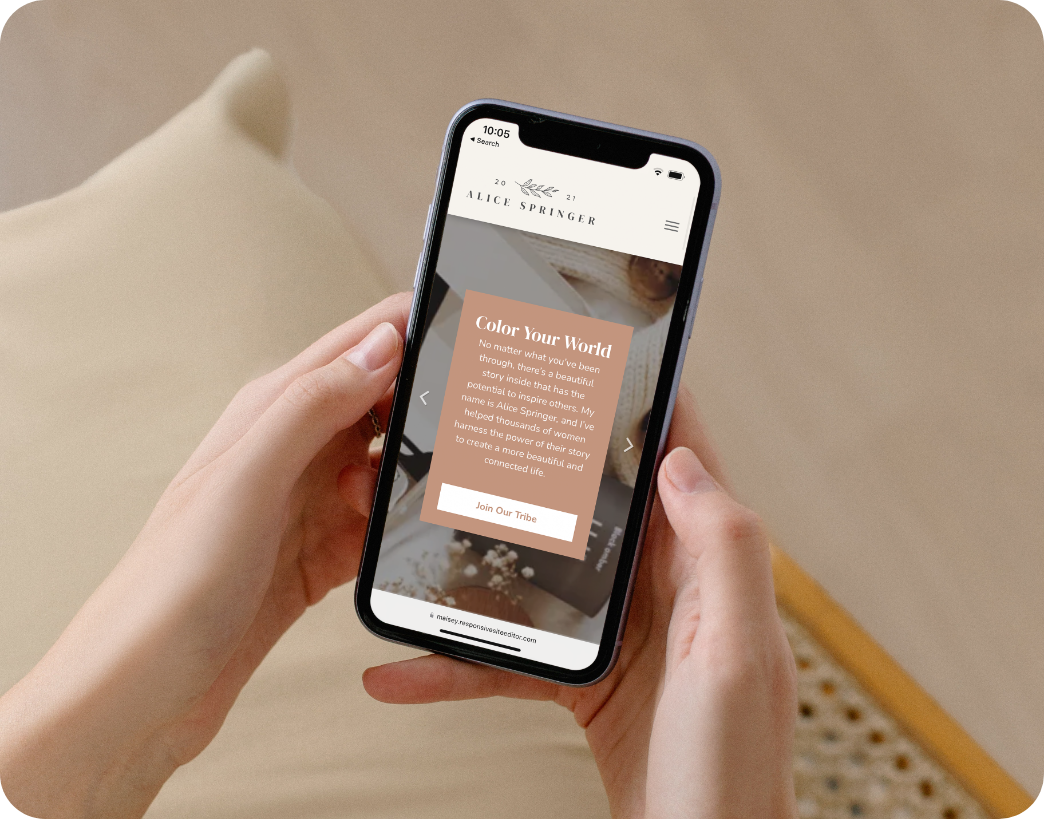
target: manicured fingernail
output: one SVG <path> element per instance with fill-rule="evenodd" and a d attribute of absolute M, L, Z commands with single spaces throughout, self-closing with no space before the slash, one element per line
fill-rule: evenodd
<path fill-rule="evenodd" d="M 395 355 L 399 348 L 400 338 L 398 333 L 391 323 L 384 322 L 376 327 L 358 344 L 345 355 L 347 359 L 361 369 L 370 372 L 378 370 L 385 366 Z"/>
<path fill-rule="evenodd" d="M 672 484 L 682 493 L 690 494 L 715 488 L 716 484 L 692 450 L 686 447 L 678 447 L 671 452 L 666 459 L 665 470 L 666 475 Z"/>

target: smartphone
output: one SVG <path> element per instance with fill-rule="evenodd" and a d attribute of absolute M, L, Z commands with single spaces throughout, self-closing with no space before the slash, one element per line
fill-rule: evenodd
<path fill-rule="evenodd" d="M 721 185 L 713 156 L 693 142 L 496 100 L 478 100 L 460 110 L 449 125 L 414 283 L 415 294 L 356 591 L 357 615 L 372 633 L 388 640 L 569 685 L 588 685 L 606 676 L 616 660 L 700 288 Z"/>

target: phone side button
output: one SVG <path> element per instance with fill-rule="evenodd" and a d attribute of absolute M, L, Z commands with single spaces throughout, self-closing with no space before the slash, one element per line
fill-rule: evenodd
<path fill-rule="evenodd" d="M 422 248 L 421 253 L 418 259 L 418 264 L 412 289 L 416 290 L 419 284 L 421 275 L 424 255 L 424 249 L 427 245 L 434 202 L 432 202 L 428 208 L 424 224 L 424 229 L 422 235 Z"/>
<path fill-rule="evenodd" d="M 424 256 L 423 251 L 419 256 L 412 289 L 416 290 L 419 284 L 422 270 Z"/>
<path fill-rule="evenodd" d="M 703 279 L 701 278 L 689 307 L 689 315 L 687 316 L 688 328 L 689 326 L 688 338 L 691 339 L 695 322 L 695 316 L 703 283 Z"/>

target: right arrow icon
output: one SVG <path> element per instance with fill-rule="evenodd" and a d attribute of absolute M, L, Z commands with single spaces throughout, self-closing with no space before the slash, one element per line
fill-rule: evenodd
<path fill-rule="evenodd" d="M 629 451 L 633 448 L 633 444 L 630 440 L 629 438 L 625 438 L 628 444 L 627 448 L 624 451 L 625 453 Z"/>

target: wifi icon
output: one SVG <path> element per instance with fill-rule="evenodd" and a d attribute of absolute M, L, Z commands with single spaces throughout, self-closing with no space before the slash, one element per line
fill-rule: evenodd
<path fill-rule="evenodd" d="M 655 175 L 658 176 L 662 175 L 663 171 L 661 168 L 655 168 L 654 171 Z"/>

